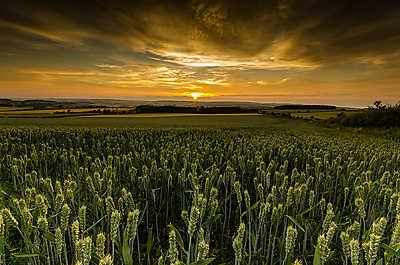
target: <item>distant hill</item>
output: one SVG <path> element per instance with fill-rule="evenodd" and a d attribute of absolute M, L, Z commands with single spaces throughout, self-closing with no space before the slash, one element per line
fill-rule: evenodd
<path fill-rule="evenodd" d="M 142 105 L 165 106 L 172 106 L 191 107 L 195 106 L 214 107 L 229 107 L 234 106 L 234 107 L 257 108 L 271 108 L 280 104 L 270 103 L 265 103 L 241 101 L 209 101 L 175 100 L 129 100 L 107 99 L 50 99 L 59 102 L 77 103 L 88 104 L 94 105 L 93 104 L 109 105 L 118 106 L 137 106 Z"/>
<path fill-rule="evenodd" d="M 5 106 L 9 107 L 10 106 L 14 106 L 13 103 L 14 105 L 14 101 L 9 99 L 0 99 L 0 106 Z"/>
<path fill-rule="evenodd" d="M 59 108 L 64 108 L 107 107 L 134 107 L 142 105 L 161 106 L 193 107 L 231 107 L 248 108 L 267 109 L 271 109 L 278 104 L 268 103 L 249 102 L 243 101 L 244 102 L 236 101 L 206 101 L 162 100 L 130 100 L 108 99 L 71 99 L 67 98 L 55 99 L 51 98 L 49 99 L 0 99 L 0 106 L 22 106 L 26 107 L 29 106 L 35 108 L 53 108 L 56 106 Z"/>
<path fill-rule="evenodd" d="M 332 110 L 336 109 L 336 106 L 326 105 L 305 105 L 299 104 L 265 103 L 246 101 L 214 101 L 170 100 L 132 100 L 110 99 L 81 99 L 59 98 L 50 98 L 46 99 L 0 99 L 0 106 L 31 107 L 37 109 L 62 108 L 85 108 L 108 107 L 135 107 L 143 105 L 152 106 L 164 106 L 187 107 L 192 107 L 196 108 L 201 107 L 211 108 L 216 107 L 220 108 L 223 107 L 234 107 L 248 109 L 253 109 L 266 110 L 270 109 L 283 110 Z"/>
<path fill-rule="evenodd" d="M 274 109 L 281 110 L 335 110 L 336 108 L 336 106 L 330 105 L 312 105 L 294 104 L 289 104 L 287 105 L 279 105 L 274 107 Z"/>
<path fill-rule="evenodd" d="M 222 114 L 245 113 L 258 113 L 258 108 L 253 108 L 231 107 L 233 106 L 225 107 L 202 107 L 204 106 L 199 107 L 179 106 L 164 106 L 144 105 L 140 105 L 135 108 L 135 113 L 185 113 L 208 114 Z"/>
<path fill-rule="evenodd" d="M 158 101 L 148 101 L 147 104 L 158 106 L 192 106 L 215 107 L 232 107 L 253 108 L 272 108 L 278 104 L 268 103 L 249 102 L 243 101 L 176 101 L 164 100 L 160 100 Z"/>
<path fill-rule="evenodd" d="M 34 99 L 22 100 L 2 99 L 0 99 L 0 106 L 17 107 L 25 107 L 42 108 L 55 107 L 55 106 L 60 104 L 59 102 L 48 100 Z"/>

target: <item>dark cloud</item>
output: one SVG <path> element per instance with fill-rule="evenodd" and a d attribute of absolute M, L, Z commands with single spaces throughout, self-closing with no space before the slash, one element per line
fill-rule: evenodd
<path fill-rule="evenodd" d="M 344 0 L 330 1 L 308 0 L 297 1 L 291 0 L 263 1 L 92 1 L 19 1 L 3 1 L 0 13 L 0 44 L 2 50 L 16 50 L 31 47 L 66 45 L 71 45 L 79 49 L 96 49 L 101 42 L 109 48 L 142 52 L 152 52 L 160 55 L 164 52 L 178 52 L 191 54 L 218 55 L 237 59 L 252 58 L 265 54 L 259 61 L 271 57 L 285 61 L 305 61 L 321 64 L 330 63 L 340 60 L 349 60 L 365 56 L 383 56 L 397 51 L 400 46 L 400 3 L 396 1 L 350 1 Z"/>
<path fill-rule="evenodd" d="M 295 100 L 332 103 L 339 98 L 347 102 L 353 101 L 355 105 L 366 105 L 381 96 L 383 100 L 393 100 L 399 96 L 400 42 L 400 1 L 344 0 L 251 0 L 168 1 L 110 0 L 81 1 L 73 0 L 3 0 L 0 9 L 0 90 L 4 95 L 31 96 L 49 95 L 70 96 L 122 97 L 131 96 L 186 97 L 194 92 L 220 99 L 234 98 L 288 101 Z"/>

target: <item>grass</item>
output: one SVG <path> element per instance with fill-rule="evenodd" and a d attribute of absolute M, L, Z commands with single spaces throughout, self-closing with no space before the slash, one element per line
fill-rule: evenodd
<path fill-rule="evenodd" d="M 326 119 L 333 118 L 337 117 L 338 114 L 342 112 L 336 111 L 320 111 L 318 112 L 309 112 L 295 113 L 291 113 L 291 116 L 295 118 L 310 119 Z"/>
<path fill-rule="evenodd" d="M 123 119 L 120 115 L 114 116 L 102 115 L 104 116 L 84 117 L 45 118 L 0 118 L 0 126 L 15 127 L 82 127 L 133 128 L 173 128 L 180 127 L 184 128 L 193 127 L 218 128 L 216 127 L 227 128 L 258 127 L 266 127 L 271 125 L 271 123 L 276 123 L 276 120 L 268 117 L 252 115 L 183 115 L 179 116 L 157 115 L 152 115 L 124 116 Z"/>
<path fill-rule="evenodd" d="M 388 244 L 392 233 L 399 225 L 392 202 L 397 203 L 399 189 L 396 185 L 398 178 L 399 145 L 382 139 L 339 133 L 331 129 L 325 131 L 333 134 L 314 135 L 325 130 L 310 122 L 250 115 L 226 116 L 205 115 L 201 116 L 122 118 L 90 118 L 38 119 L 43 122 L 80 122 L 78 126 L 87 126 L 89 122 L 111 121 L 126 125 L 143 125 L 143 121 L 151 121 L 154 126 L 160 126 L 160 121 L 169 121 L 168 126 L 198 125 L 223 127 L 225 122 L 238 125 L 266 126 L 258 129 L 222 130 L 189 129 L 175 130 L 135 130 L 113 129 L 89 130 L 62 128 L 20 129 L 15 126 L 0 131 L 2 142 L 0 153 L 6 158 L 0 166 L 5 191 L 0 196 L 4 208 L 0 213 L 7 218 L 6 232 L 9 236 L 3 256 L 0 249 L 0 264 L 78 264 L 77 260 L 89 260 L 93 254 L 87 246 L 96 243 L 99 234 L 104 235 L 100 254 L 92 257 L 92 264 L 98 264 L 97 259 L 106 253 L 112 254 L 113 264 L 157 264 L 157 259 L 164 253 L 165 264 L 174 257 L 189 264 L 274 264 L 289 265 L 297 257 L 309 264 L 347 264 L 349 254 L 344 257 L 339 236 L 342 232 L 364 246 Z M 369 247 L 366 253 L 383 256 L 383 249 Z M 207 251 L 200 257 L 205 262 L 194 262 L 201 247 Z M 331 260 L 326 263 L 319 261 L 328 256 Z M 400 264 L 393 259 L 386 264 Z"/>
<path fill-rule="evenodd" d="M 291 117 L 295 118 L 308 119 L 317 119 L 324 120 L 332 118 L 336 118 L 340 113 L 342 113 L 346 115 L 351 115 L 357 113 L 357 111 L 340 111 L 336 110 L 338 111 L 325 111 L 301 112 L 291 113 Z"/>
<path fill-rule="evenodd" d="M 323 127 L 321 122 L 251 114 L 140 114 L 136 115 L 104 115 L 91 117 L 29 118 L 0 118 L 0 135 L 3 141 L 0 153 L 7 158 L 0 165 L 3 181 L 1 185 L 0 204 L 18 219 L 19 224 L 7 224 L 7 234 L 11 236 L 4 255 L 0 252 L 0 264 L 45 264 L 45 258 L 49 257 L 48 264 L 74 264 L 84 251 L 86 257 L 92 255 L 85 247 L 102 233 L 106 241 L 100 249 L 111 254 L 115 264 L 142 264 L 155 264 L 162 253 L 174 253 L 188 264 L 289 264 L 297 257 L 311 264 L 322 264 L 320 248 L 330 254 L 330 264 L 339 264 L 343 257 L 339 234 L 344 233 L 366 244 L 371 243 L 369 236 L 375 230 L 383 233 L 371 238 L 382 238 L 382 243 L 389 244 L 389 237 L 396 226 L 394 209 L 388 204 L 398 196 L 398 187 L 391 180 L 398 181 L 399 145 L 389 139 Z M 381 220 L 381 215 L 387 217 L 387 229 L 372 229 L 374 222 Z M 194 262 L 197 250 L 205 244 L 207 248 L 202 262 Z M 365 217 L 359 216 L 356 201 L 363 200 L 366 212 Z M 364 229 L 352 233 L 350 225 L 360 221 Z M 128 224 L 133 225 L 134 237 L 124 232 Z M 27 188 L 38 190 L 38 194 L 28 196 Z M 63 212 L 67 212 L 65 231 L 61 230 L 63 226 Z M 327 248 L 321 248 L 319 234 L 326 242 Z M 25 226 L 24 220 L 31 220 L 33 227 Z M 132 130 L 128 128 L 153 128 L 150 130 Z M 68 211 L 58 208 L 64 202 Z M 129 214 L 135 212 L 137 217 L 129 219 Z M 4 208 L 0 213 L 10 217 Z M 78 233 L 77 241 L 69 240 Z M 360 198 L 360 191 L 369 196 Z M 84 128 L 110 128 L 88 130 Z M 167 130 L 163 128 L 188 128 Z M 23 205 L 27 211 L 19 210 Z"/>
<path fill-rule="evenodd" d="M 312 135 L 324 135 L 335 136 L 339 134 L 345 134 L 360 137 L 375 137 L 386 138 L 397 142 L 400 141 L 400 133 L 389 130 L 350 130 L 346 129 L 330 128 L 323 126 L 318 122 L 302 119 L 291 119 L 267 115 L 249 114 L 137 114 L 80 116 L 71 114 L 71 116 L 65 117 L 52 118 L 28 117 L 30 116 L 8 118 L 4 117 L 0 117 L 0 128 L 87 128 L 91 129 L 100 128 L 112 128 L 116 129 L 121 128 L 128 129 L 132 128 L 141 129 L 162 129 L 175 128 L 182 129 L 186 128 L 217 129 L 241 129 L 246 128 L 267 130 L 272 129 L 282 130 L 291 135 L 299 135 L 303 134 Z"/>
<path fill-rule="evenodd" d="M 24 128 L 41 127 L 45 128 L 49 127 L 54 128 L 60 127 L 69 128 L 160 128 L 224 128 L 232 129 L 249 128 L 260 128 L 264 129 L 271 128 L 283 128 L 290 133 L 294 134 L 301 132 L 312 134 L 318 133 L 324 131 L 336 133 L 336 130 L 322 128 L 311 123 L 301 120 L 295 120 L 279 118 L 269 116 L 249 114 L 226 114 L 222 115 L 214 114 L 169 116 L 166 114 L 148 115 L 124 116 L 119 116 L 111 117 L 107 115 L 87 117 L 40 118 L 0 118 L 0 127 Z"/>

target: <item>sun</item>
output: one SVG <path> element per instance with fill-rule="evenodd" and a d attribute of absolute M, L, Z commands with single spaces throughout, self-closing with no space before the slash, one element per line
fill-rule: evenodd
<path fill-rule="evenodd" d="M 204 93 L 200 92 L 192 92 L 194 93 L 190 93 L 190 96 L 194 99 L 192 100 L 196 100 L 200 97 L 204 95 Z"/>
<path fill-rule="evenodd" d="M 201 98 L 206 98 L 214 96 L 216 94 L 205 92 L 201 92 L 197 91 L 195 92 L 184 92 L 183 95 L 187 97 L 191 97 L 193 101 L 194 100 L 198 100 L 201 96 Z"/>

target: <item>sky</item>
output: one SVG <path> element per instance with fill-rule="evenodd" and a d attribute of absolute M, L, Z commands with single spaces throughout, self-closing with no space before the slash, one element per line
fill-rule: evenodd
<path fill-rule="evenodd" d="M 322 0 L 182 1 L 135 1 L 105 0 L 101 1 L 47 0 L 33 1 L 3 0 L 0 9 L 0 98 L 101 98 L 130 99 L 211 100 L 333 104 L 341 106 L 368 106 L 378 99 L 391 105 L 400 101 L 400 1 L 343 0 L 327 1 Z"/>

